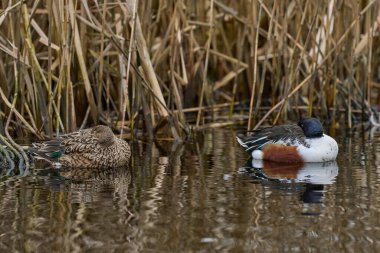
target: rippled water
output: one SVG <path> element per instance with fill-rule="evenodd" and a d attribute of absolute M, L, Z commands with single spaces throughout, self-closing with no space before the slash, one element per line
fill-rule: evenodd
<path fill-rule="evenodd" d="M 353 134 L 340 133 L 337 137 L 340 153 L 336 163 L 281 167 L 266 163 L 262 164 L 252 163 L 245 152 L 236 143 L 234 130 L 210 130 L 203 133 L 197 133 L 192 140 L 181 144 L 163 143 L 135 144 L 130 168 L 119 168 L 105 171 L 93 170 L 54 170 L 39 162 L 30 175 L 22 177 L 0 177 L 0 252 L 80 252 L 84 251 L 103 252 L 380 252 L 380 129 L 371 139 L 368 133 L 357 131 Z"/>

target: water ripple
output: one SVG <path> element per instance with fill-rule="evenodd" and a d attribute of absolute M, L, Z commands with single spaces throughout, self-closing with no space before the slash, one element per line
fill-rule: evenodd
<path fill-rule="evenodd" d="M 380 214 L 380 133 L 376 133 L 371 137 L 365 133 L 358 132 L 351 134 L 343 133 L 337 136 L 340 152 L 336 165 L 315 165 L 307 167 L 283 168 L 266 164 L 259 166 L 246 165 L 248 156 L 236 143 L 234 130 L 213 130 L 196 133 L 195 139 L 182 144 L 162 143 L 139 143 L 133 145 L 133 154 L 130 168 L 120 168 L 109 170 L 54 170 L 37 166 L 31 175 L 23 177 L 1 177 L 0 182 L 0 252 L 75 252 L 90 251 L 169 252 L 380 252 L 380 222 L 377 218 Z M 241 167 L 248 167 L 255 170 L 241 172 Z"/>

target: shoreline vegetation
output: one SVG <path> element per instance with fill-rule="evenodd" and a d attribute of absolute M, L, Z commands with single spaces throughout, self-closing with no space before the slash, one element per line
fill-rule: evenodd
<path fill-rule="evenodd" d="M 34 138 L 48 138 L 58 133 L 65 133 L 96 124 L 110 125 L 124 137 L 181 139 L 193 129 L 245 124 L 248 130 L 266 124 L 275 124 L 308 116 L 318 116 L 329 128 L 352 127 L 355 122 L 366 121 L 380 103 L 380 37 L 380 2 L 375 0 L 362 1 L 350 0 L 301 1 L 257 0 L 227 1 L 217 0 L 197 1 L 151 0 L 99 1 L 49 0 L 31 1 L 12 0 L 0 2 L 0 144 L 2 157 L 6 146 L 27 163 L 25 152 L 11 138 L 30 135 Z"/>

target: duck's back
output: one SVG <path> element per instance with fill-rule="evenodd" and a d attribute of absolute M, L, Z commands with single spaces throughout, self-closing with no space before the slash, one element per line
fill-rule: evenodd
<path fill-rule="evenodd" d="M 255 150 L 262 150 L 266 145 L 271 144 L 275 144 L 290 145 L 294 144 L 298 142 L 303 144 L 305 141 L 305 137 L 301 128 L 296 125 L 291 124 L 287 125 L 282 125 L 270 127 L 265 128 L 251 131 L 249 136 L 237 136 L 237 141 L 238 139 L 239 144 L 243 146 L 247 152 L 251 153 Z"/>

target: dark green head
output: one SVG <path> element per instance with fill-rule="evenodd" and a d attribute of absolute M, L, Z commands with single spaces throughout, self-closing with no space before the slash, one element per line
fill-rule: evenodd
<path fill-rule="evenodd" d="M 306 118 L 299 121 L 298 124 L 302 129 L 304 133 L 307 138 L 315 138 L 322 137 L 323 135 L 323 128 L 321 123 L 318 119 L 314 118 Z"/>

